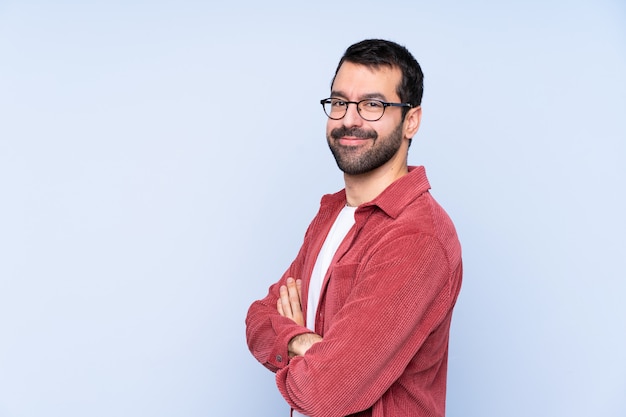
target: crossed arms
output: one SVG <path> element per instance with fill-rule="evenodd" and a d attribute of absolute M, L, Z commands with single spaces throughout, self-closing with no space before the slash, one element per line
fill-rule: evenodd
<path fill-rule="evenodd" d="M 439 404 L 440 400 L 431 396 L 444 395 L 440 385 L 445 383 L 445 361 L 451 311 L 461 281 L 454 278 L 461 271 L 450 271 L 445 251 L 428 236 L 406 236 L 391 237 L 383 249 L 368 247 L 367 262 L 335 265 L 325 293 L 325 304 L 318 309 L 324 338 L 303 326 L 306 313 L 306 284 L 297 279 L 304 272 L 299 255 L 279 282 L 271 286 L 266 297 L 253 303 L 246 318 L 248 345 L 254 356 L 266 367 L 276 373 L 276 383 L 282 395 L 293 408 L 312 416 L 337 416 L 353 414 L 381 403 L 383 394 L 396 399 L 419 397 L 423 404 Z M 433 381 L 442 381 L 433 387 Z"/>

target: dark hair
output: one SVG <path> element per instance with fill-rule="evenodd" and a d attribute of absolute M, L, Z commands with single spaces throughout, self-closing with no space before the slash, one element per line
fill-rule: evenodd
<path fill-rule="evenodd" d="M 391 41 L 376 39 L 369 39 L 358 42 L 352 45 L 347 49 L 339 62 L 332 81 L 331 86 L 334 82 L 337 74 L 342 64 L 346 62 L 363 65 L 376 69 L 383 65 L 392 68 L 396 67 L 400 69 L 402 74 L 402 80 L 400 84 L 397 88 L 397 93 L 403 103 L 410 103 L 414 108 L 421 104 L 423 93 L 423 73 L 419 64 L 410 52 L 403 46 Z M 404 108 L 403 116 L 408 112 L 408 108 Z"/>

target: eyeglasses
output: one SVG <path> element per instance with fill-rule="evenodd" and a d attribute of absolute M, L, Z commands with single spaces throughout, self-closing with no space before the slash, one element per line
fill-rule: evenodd
<path fill-rule="evenodd" d="M 374 99 L 365 99 L 357 102 L 344 100 L 337 98 L 328 98 L 320 100 L 325 113 L 331 120 L 340 120 L 346 115 L 349 104 L 355 104 L 360 117 L 367 121 L 376 121 L 381 119 L 387 107 L 405 107 L 412 108 L 413 106 L 408 103 L 392 103 Z"/>

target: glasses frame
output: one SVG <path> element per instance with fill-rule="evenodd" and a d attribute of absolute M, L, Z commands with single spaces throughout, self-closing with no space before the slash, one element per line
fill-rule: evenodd
<path fill-rule="evenodd" d="M 362 119 L 371 122 L 380 120 L 383 116 L 387 107 L 403 107 L 414 108 L 410 103 L 401 103 L 387 102 L 377 99 L 365 99 L 358 101 L 351 101 L 345 100 L 335 97 L 331 97 L 320 100 L 320 104 L 322 105 L 324 112 L 329 119 L 334 120 L 340 120 L 344 118 L 347 113 L 350 104 L 356 104 L 357 112 Z M 360 109 L 360 104 L 364 102 L 370 102 L 375 101 L 381 103 L 383 107 L 383 110 L 379 118 L 374 119 L 369 119 L 363 116 Z M 340 117 L 336 118 L 329 115 L 326 110 L 325 104 L 330 104 L 332 100 L 338 100 L 346 103 L 345 110 L 344 114 Z"/>

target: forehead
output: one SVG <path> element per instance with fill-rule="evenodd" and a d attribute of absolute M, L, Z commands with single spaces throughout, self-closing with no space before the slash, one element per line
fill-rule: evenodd
<path fill-rule="evenodd" d="M 344 62 L 339 69 L 334 80 L 332 87 L 332 96 L 338 95 L 344 98 L 351 99 L 374 98 L 378 97 L 388 100 L 395 100 L 399 98 L 397 94 L 397 89 L 400 84 L 402 75 L 400 69 L 395 67 L 382 66 L 375 68 L 349 62 Z"/>

